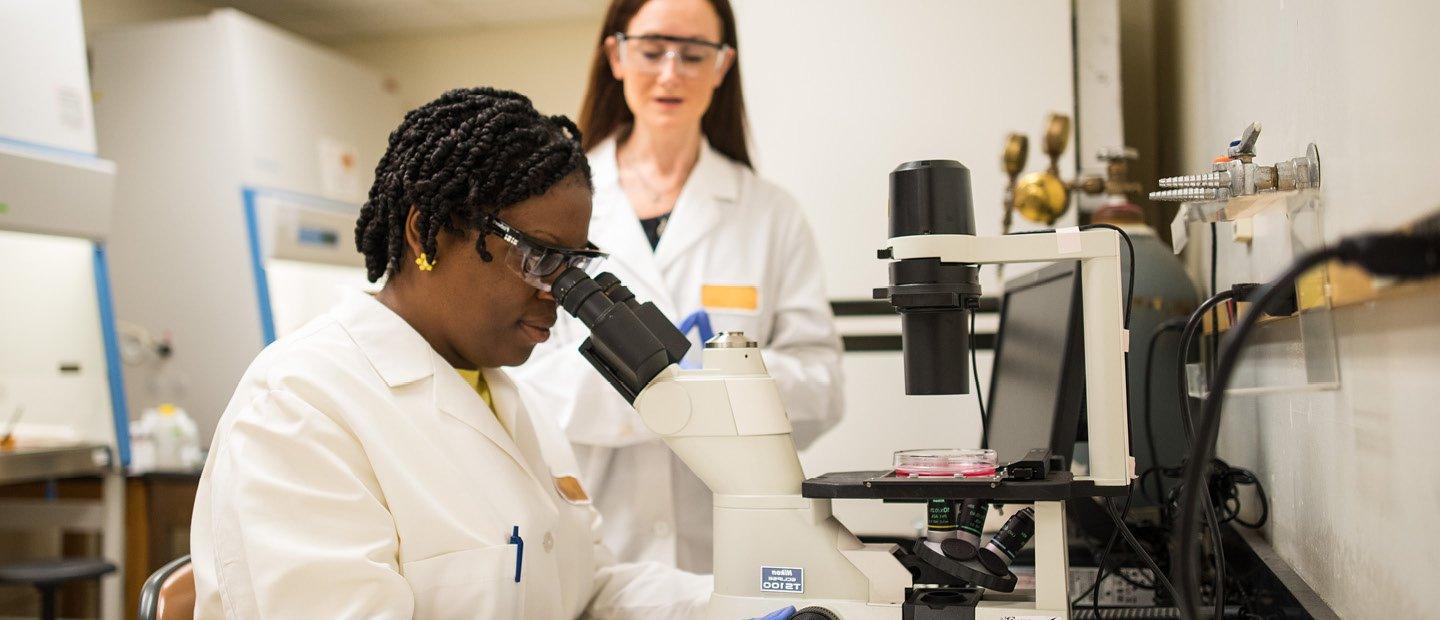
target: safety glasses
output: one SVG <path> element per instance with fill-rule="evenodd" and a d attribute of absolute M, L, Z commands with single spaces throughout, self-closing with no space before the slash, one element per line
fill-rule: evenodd
<path fill-rule="evenodd" d="M 527 283 L 542 291 L 549 292 L 551 281 L 566 268 L 575 267 L 592 274 L 608 255 L 589 242 L 581 249 L 558 248 L 539 241 L 525 234 L 494 215 L 486 217 L 485 228 L 500 237 L 510 245 L 505 261 L 506 265 Z"/>
<path fill-rule="evenodd" d="M 617 32 L 613 35 L 616 41 L 621 64 L 647 74 L 659 74 L 667 63 L 673 59 L 676 74 L 690 78 L 713 75 L 719 71 L 732 48 L 726 44 L 697 39 L 659 35 L 629 35 Z"/>

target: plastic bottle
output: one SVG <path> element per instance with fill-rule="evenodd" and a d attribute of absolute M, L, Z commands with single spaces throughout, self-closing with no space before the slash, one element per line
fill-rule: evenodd
<path fill-rule="evenodd" d="M 160 470 L 184 471 L 196 469 L 201 463 L 198 430 L 192 418 L 181 408 L 172 404 L 166 403 L 152 409 L 147 409 L 142 416 L 141 425 L 150 436 L 154 447 L 154 468 Z"/>

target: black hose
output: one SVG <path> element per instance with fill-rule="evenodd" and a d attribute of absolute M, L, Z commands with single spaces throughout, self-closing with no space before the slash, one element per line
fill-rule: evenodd
<path fill-rule="evenodd" d="M 1177 553 L 1176 572 L 1183 596 L 1178 600 L 1183 616 L 1197 619 L 1200 600 L 1199 588 L 1198 551 L 1194 538 L 1197 534 L 1201 500 L 1209 497 L 1204 480 L 1218 438 L 1222 407 L 1241 352 L 1263 312 L 1289 290 L 1304 272 L 1340 254 L 1338 250 L 1332 248 L 1313 252 L 1298 259 L 1282 275 L 1265 285 L 1258 296 L 1258 300 L 1224 339 L 1211 385 L 1210 396 L 1203 405 L 1202 414 L 1183 474 L 1179 512 L 1179 526 L 1174 534 Z"/>
<path fill-rule="evenodd" d="M 1177 363 L 1177 383 L 1179 411 L 1188 449 L 1194 446 L 1195 426 L 1191 413 L 1185 368 L 1194 342 L 1201 330 L 1207 311 L 1234 297 L 1234 289 L 1227 289 L 1204 301 L 1190 316 L 1181 335 Z M 1216 510 L 1208 492 L 1204 494 L 1205 501 L 1204 510 L 1209 528 L 1215 559 L 1214 599 L 1218 610 L 1223 609 L 1225 584 L 1225 558 L 1223 549 L 1220 545 L 1221 534 Z M 1212 331 L 1218 334 L 1219 324 L 1212 317 Z"/>
<path fill-rule="evenodd" d="M 1151 468 L 1159 467 L 1160 463 L 1153 425 L 1151 379 L 1152 379 L 1156 346 L 1160 335 L 1168 331 L 1182 331 L 1187 319 L 1180 317 L 1174 317 L 1159 324 L 1151 334 L 1148 345 L 1143 382 L 1143 420 Z M 1163 494 L 1163 483 L 1157 475 L 1155 500 L 1158 505 Z M 1143 475 L 1140 481 L 1141 493 L 1145 494 L 1145 481 Z"/>
<path fill-rule="evenodd" d="M 1185 375 L 1186 364 L 1190 355 L 1190 348 L 1203 322 L 1205 315 L 1209 309 L 1233 297 L 1233 291 L 1227 290 L 1216 294 L 1203 302 L 1190 316 L 1182 333 L 1179 345 L 1177 376 L 1177 385 L 1182 425 L 1187 446 L 1193 445 L 1194 437 L 1194 424 L 1190 414 L 1189 403 L 1188 381 Z M 1218 323 L 1212 327 L 1218 331 Z"/>
<path fill-rule="evenodd" d="M 1152 557 L 1142 546 L 1120 517 L 1108 503 L 1104 507 L 1119 531 L 1135 552 L 1152 572 L 1156 581 L 1174 598 L 1178 601 L 1178 593 L 1175 587 L 1162 571 Z"/>
<path fill-rule="evenodd" d="M 981 383 L 978 373 L 978 365 L 975 347 L 971 345 L 970 350 L 972 372 L 974 377 L 975 387 L 975 392 L 980 414 L 982 425 L 980 446 L 986 446 L 988 439 L 988 417 L 982 392 Z M 975 332 L 976 318 L 976 313 L 973 308 L 970 312 L 970 331 L 972 338 Z"/>

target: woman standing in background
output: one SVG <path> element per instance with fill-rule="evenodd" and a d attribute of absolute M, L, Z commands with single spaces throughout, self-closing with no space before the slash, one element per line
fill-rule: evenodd
<path fill-rule="evenodd" d="M 747 148 L 734 16 L 727 0 L 613 0 L 601 31 L 579 119 L 595 185 L 591 238 L 612 256 L 608 267 L 642 299 L 650 300 L 692 335 L 693 346 L 685 363 L 698 366 L 701 342 L 713 332 L 740 330 L 761 344 L 766 364 L 778 384 L 801 447 L 838 421 L 842 411 L 841 346 L 826 295 L 813 234 L 794 198 L 754 173 Z M 577 321 L 565 316 L 552 337 L 517 374 L 539 411 L 556 412 L 581 461 L 584 478 L 604 518 L 603 539 L 624 560 L 656 560 L 701 573 L 712 570 L 712 512 L 710 492 L 642 422 L 635 412 L 576 351 L 587 332 Z"/>

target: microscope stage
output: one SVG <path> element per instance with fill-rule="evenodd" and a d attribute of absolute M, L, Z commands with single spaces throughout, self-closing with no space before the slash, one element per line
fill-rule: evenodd
<path fill-rule="evenodd" d="M 925 501 L 931 499 L 957 499 L 980 498 L 1000 502 L 1064 501 L 1071 498 L 1125 496 L 1128 486 L 1098 486 L 1088 479 L 1076 480 L 1069 471 L 1052 472 L 1043 480 L 1006 480 L 993 476 L 971 478 L 949 477 L 919 477 L 897 476 L 890 470 L 829 473 L 803 482 L 801 491 L 804 497 L 834 499 L 876 499 L 892 501 Z"/>

